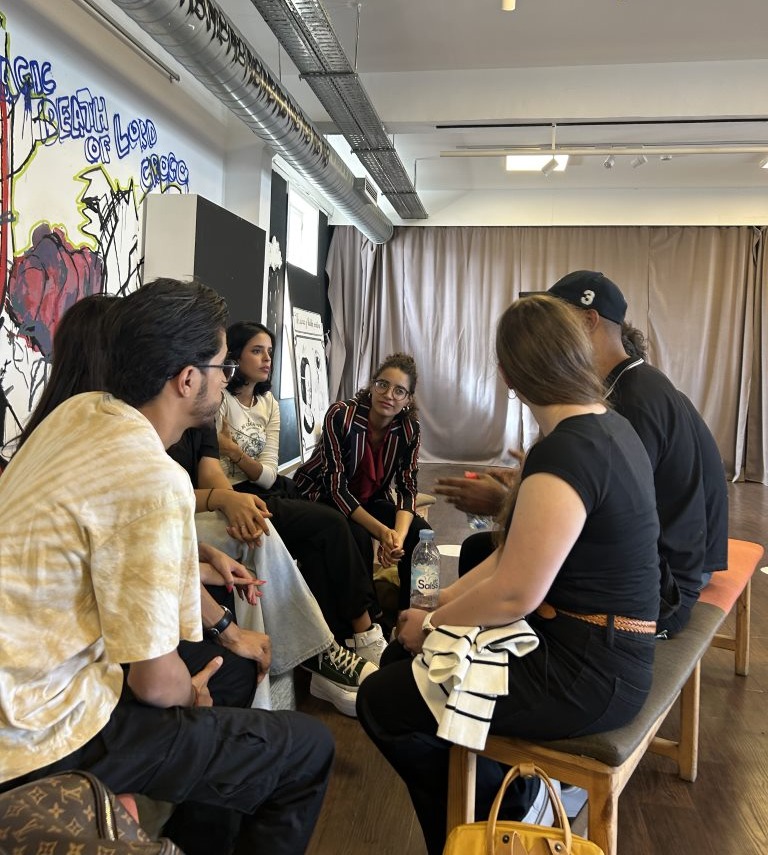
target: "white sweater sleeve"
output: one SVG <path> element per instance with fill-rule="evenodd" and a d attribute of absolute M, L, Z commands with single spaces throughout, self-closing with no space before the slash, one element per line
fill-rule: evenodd
<path fill-rule="evenodd" d="M 263 404 L 265 412 L 264 414 L 266 431 L 266 443 L 258 459 L 263 467 L 263 471 L 255 483 L 266 489 L 271 488 L 277 478 L 280 430 L 280 414 L 278 402 L 270 392 L 258 399 L 257 406 Z"/>

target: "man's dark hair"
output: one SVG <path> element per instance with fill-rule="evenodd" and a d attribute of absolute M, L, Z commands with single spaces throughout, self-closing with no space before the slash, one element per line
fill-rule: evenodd
<path fill-rule="evenodd" d="M 160 278 L 144 285 L 124 298 L 117 311 L 111 315 L 107 336 L 111 348 L 106 387 L 107 391 L 134 407 L 142 406 L 160 394 L 166 382 L 188 366 L 209 364 L 223 345 L 222 336 L 228 317 L 227 302 L 213 290 L 197 281 L 188 282 L 167 278 Z"/>

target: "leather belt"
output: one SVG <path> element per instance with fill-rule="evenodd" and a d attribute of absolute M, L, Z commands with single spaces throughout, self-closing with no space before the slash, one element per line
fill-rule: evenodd
<path fill-rule="evenodd" d="M 656 634 L 656 622 L 615 615 L 599 614 L 589 614 L 577 613 L 553 607 L 544 601 L 536 610 L 537 614 L 548 619 L 554 617 L 556 612 L 597 626 L 608 627 L 611 618 L 614 629 L 641 634 Z"/>

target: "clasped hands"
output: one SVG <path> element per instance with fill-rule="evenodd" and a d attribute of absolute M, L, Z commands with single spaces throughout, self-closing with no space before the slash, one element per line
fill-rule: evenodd
<path fill-rule="evenodd" d="M 377 554 L 377 559 L 382 567 L 388 567 L 397 563 L 404 556 L 403 540 L 395 529 L 389 529 L 383 525 L 377 536 L 379 543 Z"/>

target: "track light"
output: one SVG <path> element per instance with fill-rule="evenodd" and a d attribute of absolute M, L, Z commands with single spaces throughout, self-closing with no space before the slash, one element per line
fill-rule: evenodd
<path fill-rule="evenodd" d="M 615 164 L 615 160 L 614 156 L 610 153 L 603 163 L 604 168 L 608 169 L 612 169 Z"/>
<path fill-rule="evenodd" d="M 541 167 L 541 171 L 544 176 L 547 177 L 558 167 L 558 161 L 554 156 Z"/>
<path fill-rule="evenodd" d="M 516 7 L 516 0 L 502 0 L 502 11 L 514 11 Z"/>
<path fill-rule="evenodd" d="M 640 154 L 631 161 L 631 165 L 633 168 L 637 168 L 647 163 L 647 158 L 644 154 Z"/>

